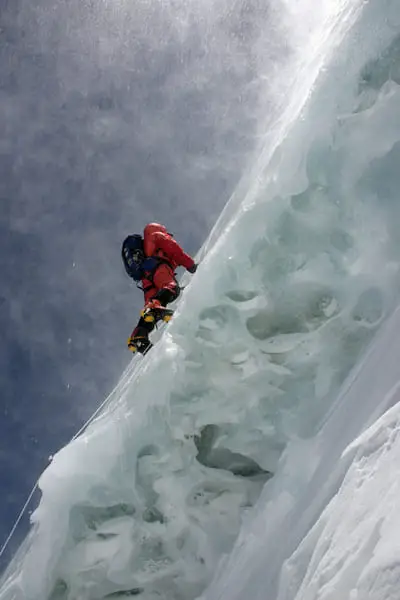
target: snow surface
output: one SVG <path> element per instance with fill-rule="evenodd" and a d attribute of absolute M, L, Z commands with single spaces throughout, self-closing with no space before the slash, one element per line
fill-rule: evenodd
<path fill-rule="evenodd" d="M 91 600 L 137 596 L 141 600 L 243 600 L 390 600 L 400 598 L 400 557 L 396 533 L 400 511 L 399 479 L 400 309 L 400 200 L 400 7 L 397 0 L 323 1 L 312 7 L 305 1 L 281 3 L 293 32 L 294 49 L 279 118 L 266 136 L 257 163 L 250 168 L 203 249 L 203 261 L 155 349 L 144 359 L 133 360 L 102 413 L 79 438 L 58 453 L 40 479 L 41 503 L 32 516 L 33 529 L 1 581 L 0 600 Z"/>

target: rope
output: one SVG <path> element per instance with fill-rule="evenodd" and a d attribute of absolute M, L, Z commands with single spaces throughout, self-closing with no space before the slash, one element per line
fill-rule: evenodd
<path fill-rule="evenodd" d="M 15 532 L 15 531 L 19 524 L 38 486 L 38 481 L 37 481 L 31 491 L 27 499 L 16 520 L 6 540 L 0 550 L 0 558 L 2 557 L 11 539 Z"/>
<path fill-rule="evenodd" d="M 0 560 L 3 555 L 23 516 L 39 484 L 39 479 L 38 479 L 32 489 L 12 528 L 4 543 L 0 549 Z M 118 385 L 114 389 L 101 404 L 91 416 L 71 439 L 69 443 L 73 442 L 79 435 L 81 435 L 94 420 L 111 398 L 119 385 L 123 383 L 126 377 L 126 375 L 129 369 L 129 364 L 128 366 L 123 374 Z M 186 286 L 181 286 L 179 290 L 183 291 Z"/>
<path fill-rule="evenodd" d="M 38 488 L 39 482 L 39 478 L 34 485 L 13 526 L 8 536 L 3 544 L 0 549 L 0 559 L 1 559 L 22 518 L 23 517 L 30 502 L 35 492 Z M 79 435 L 81 435 L 94 420 L 110 399 L 116 390 L 116 387 L 106 398 L 79 430 L 71 439 L 69 443 L 73 442 Z M 129 368 L 129 364 L 121 378 L 120 383 L 124 381 L 127 372 Z M 52 458 L 50 456 L 50 461 Z"/>

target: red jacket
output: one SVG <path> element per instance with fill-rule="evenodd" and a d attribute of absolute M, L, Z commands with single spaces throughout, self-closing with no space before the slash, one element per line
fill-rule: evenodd
<path fill-rule="evenodd" d="M 147 257 L 155 256 L 159 256 L 168 260 L 173 270 L 175 270 L 178 266 L 182 266 L 187 269 L 191 268 L 194 264 L 194 260 L 187 254 L 183 250 L 179 244 L 173 239 L 164 226 L 156 223 L 149 223 L 144 229 L 144 251 Z"/>

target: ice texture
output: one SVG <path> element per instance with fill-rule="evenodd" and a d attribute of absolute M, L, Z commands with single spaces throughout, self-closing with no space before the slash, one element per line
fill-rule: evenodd
<path fill-rule="evenodd" d="M 133 360 L 104 410 L 83 435 L 58 452 L 40 479 L 41 502 L 32 516 L 32 531 L 1 581 L 0 600 L 90 600 L 137 597 L 141 600 L 241 599 L 314 600 L 395 600 L 400 574 L 395 534 L 399 511 L 398 474 L 399 430 L 397 361 L 399 356 L 400 212 L 400 7 L 395 0 L 372 0 L 368 2 L 321 2 L 310 21 L 309 36 L 298 36 L 299 50 L 292 60 L 293 74 L 281 118 L 266 140 L 256 164 L 248 171 L 201 253 L 202 263 L 178 305 L 175 318 L 162 332 L 156 346 L 144 360 Z M 293 18 L 307 2 L 287 4 Z"/>

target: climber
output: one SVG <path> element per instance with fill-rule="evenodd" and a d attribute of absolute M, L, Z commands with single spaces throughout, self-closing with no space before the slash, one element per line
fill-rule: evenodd
<path fill-rule="evenodd" d="M 122 247 L 122 258 L 127 274 L 137 282 L 141 282 L 145 304 L 139 320 L 128 341 L 128 348 L 133 352 L 146 353 L 151 346 L 149 335 L 159 321 L 169 321 L 174 312 L 165 307 L 179 296 L 181 290 L 176 279 L 175 269 L 181 265 L 191 273 L 196 273 L 197 266 L 193 259 L 187 254 L 183 250 L 164 226 L 156 223 L 150 223 L 144 228 L 143 237 L 138 234 L 129 235 L 124 241 Z"/>

